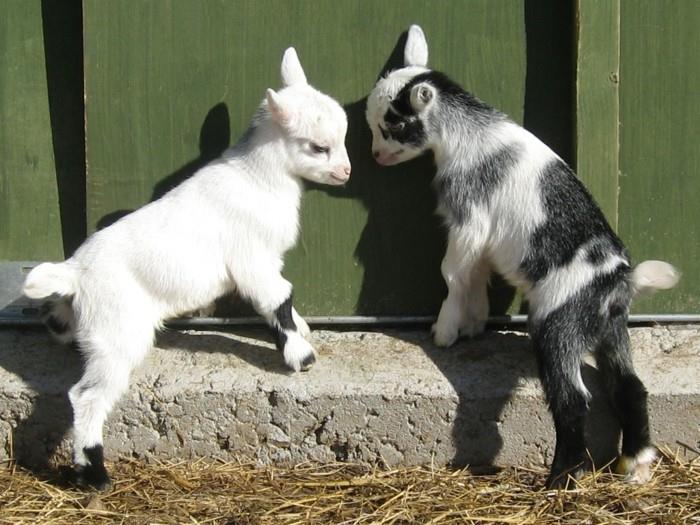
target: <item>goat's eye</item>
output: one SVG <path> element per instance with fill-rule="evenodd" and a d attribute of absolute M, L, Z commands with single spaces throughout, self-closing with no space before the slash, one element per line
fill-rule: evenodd
<path fill-rule="evenodd" d="M 382 136 L 386 141 L 389 137 L 389 133 L 385 129 L 380 126 L 379 127 L 380 132 Z"/>
<path fill-rule="evenodd" d="M 395 133 L 403 131 L 406 126 L 406 122 L 401 121 L 391 124 L 387 124 L 387 128 L 391 133 Z"/>
<path fill-rule="evenodd" d="M 326 146 L 322 146 L 318 144 L 314 143 L 311 143 L 310 146 L 312 151 L 316 154 L 327 154 L 330 150 L 330 148 Z"/>

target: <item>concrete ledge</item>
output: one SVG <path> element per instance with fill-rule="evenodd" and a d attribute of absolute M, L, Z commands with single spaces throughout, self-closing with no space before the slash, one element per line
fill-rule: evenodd
<path fill-rule="evenodd" d="M 209 331 L 162 333 L 156 347 L 133 377 L 131 388 L 110 416 L 105 437 L 108 459 L 124 456 L 175 458 L 216 457 L 249 457 L 263 463 L 347 460 L 388 465 L 443 464 L 548 464 L 553 450 L 553 427 L 543 399 L 528 338 L 516 332 L 492 332 L 476 340 L 462 341 L 452 350 L 434 349 L 426 332 L 314 332 L 313 337 L 322 358 L 310 372 L 288 375 L 265 330 L 229 332 Z M 71 413 L 65 392 L 81 376 L 80 354 L 52 343 L 42 330 L 1 330 L 0 335 L 0 459 L 8 456 L 10 446 L 26 464 L 39 464 L 53 453 L 64 461 Z M 637 369 L 649 391 L 653 430 L 657 444 L 700 446 L 700 327 L 661 327 L 631 329 Z M 601 397 L 596 369 L 586 365 L 583 378 L 595 396 L 588 430 L 593 454 L 600 462 L 610 456 L 617 435 L 606 401 Z"/>

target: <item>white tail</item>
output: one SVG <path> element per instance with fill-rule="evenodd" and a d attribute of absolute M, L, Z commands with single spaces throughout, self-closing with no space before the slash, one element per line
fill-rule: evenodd
<path fill-rule="evenodd" d="M 632 280 L 636 293 L 648 293 L 662 289 L 669 289 L 675 286 L 678 282 L 680 278 L 680 272 L 673 266 L 663 261 L 653 260 L 649 260 L 643 262 L 636 266 L 632 274 Z"/>
<path fill-rule="evenodd" d="M 43 263 L 31 270 L 26 279 L 23 288 L 23 293 L 28 297 L 34 299 L 39 299 L 55 295 L 66 296 L 75 294 L 76 284 L 76 276 L 72 268 L 64 263 Z"/>

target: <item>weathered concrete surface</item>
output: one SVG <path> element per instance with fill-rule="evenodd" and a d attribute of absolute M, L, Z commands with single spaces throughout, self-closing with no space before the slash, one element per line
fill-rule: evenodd
<path fill-rule="evenodd" d="M 312 335 L 321 357 L 315 368 L 303 374 L 288 374 L 265 331 L 171 332 L 159 336 L 158 346 L 134 375 L 130 389 L 109 418 L 105 439 L 108 458 L 127 456 L 173 458 L 214 457 L 250 457 L 262 462 L 288 462 L 348 460 L 389 465 L 437 464 L 542 464 L 549 461 L 553 448 L 553 428 L 544 403 L 528 338 L 516 332 L 491 333 L 474 341 L 463 341 L 448 351 L 433 347 L 426 332 L 386 331 L 382 333 L 317 331 Z M 37 464 L 54 451 L 64 461 L 71 413 L 65 392 L 80 377 L 80 354 L 52 343 L 42 330 L 1 330 L 0 335 L 0 457 L 7 457 L 11 446 L 16 457 Z M 635 364 L 650 393 L 651 422 L 657 443 L 700 448 L 700 327 L 632 328 Z M 593 453 L 600 460 L 609 455 L 615 440 L 615 428 L 597 384 L 597 371 L 586 365 L 583 376 L 595 396 L 589 430 Z"/>

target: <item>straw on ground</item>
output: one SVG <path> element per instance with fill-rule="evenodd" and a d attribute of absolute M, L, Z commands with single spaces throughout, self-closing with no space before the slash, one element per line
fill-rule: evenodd
<path fill-rule="evenodd" d="M 626 484 L 610 474 L 596 473 L 584 478 L 573 492 L 541 491 L 546 473 L 544 469 L 509 468 L 493 475 L 474 475 L 467 470 L 421 467 L 390 470 L 365 468 L 349 464 L 315 465 L 306 464 L 288 468 L 260 467 L 245 463 L 223 463 L 200 460 L 195 462 L 145 463 L 134 460 L 122 460 L 113 466 L 114 487 L 106 493 L 89 493 L 61 486 L 54 477 L 31 474 L 10 463 L 0 468 L 0 523 L 17 525 L 38 524 L 215 524 L 219 525 L 296 524 L 474 524 L 483 523 L 557 525 L 578 524 L 700 524 L 700 460 L 682 459 L 679 453 L 665 449 L 650 484 L 639 486 Z"/>

